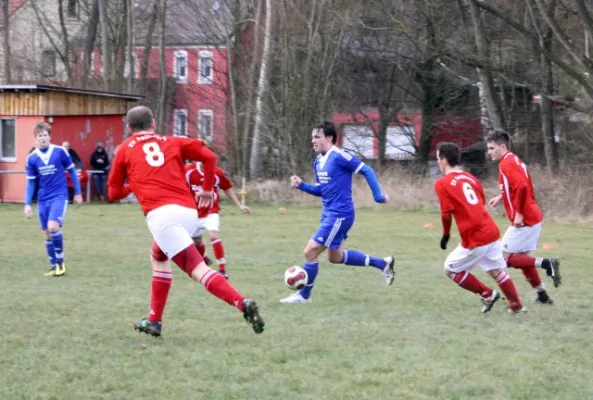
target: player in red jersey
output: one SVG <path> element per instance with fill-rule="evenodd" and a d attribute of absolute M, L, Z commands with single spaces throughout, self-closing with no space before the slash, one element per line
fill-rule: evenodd
<path fill-rule="evenodd" d="M 477 265 L 494 279 L 509 302 L 509 312 L 523 312 L 528 311 L 522 304 L 511 277 L 504 270 L 507 266 L 503 258 L 498 227 L 487 211 L 485 204 L 485 196 L 483 188 L 478 179 L 460 168 L 459 163 L 461 153 L 457 144 L 442 142 L 437 146 L 437 158 L 440 169 L 445 175 L 438 179 L 434 185 L 440 204 L 443 227 L 443 234 L 440 246 L 445 251 L 450 237 L 450 227 L 454 216 L 461 236 L 461 244 L 449 254 L 445 262 L 445 274 L 462 288 L 480 295 L 483 305 L 482 312 L 487 313 L 500 298 L 499 292 L 488 287 L 469 271 Z"/>
<path fill-rule="evenodd" d="M 529 255 L 530 252 L 536 250 L 542 228 L 542 213 L 536 201 L 531 178 L 524 163 L 514 154 L 510 150 L 510 138 L 507 132 L 496 130 L 488 135 L 487 140 L 488 153 L 493 160 L 499 162 L 499 181 L 501 194 L 489 201 L 489 206 L 494 207 L 503 201 L 506 212 L 511 224 L 502 238 L 502 247 L 508 266 L 522 270 L 524 275 L 531 286 L 537 290 L 537 301 L 544 304 L 554 304 L 552 300 L 547 293 L 537 270 L 538 267 L 545 269 L 548 276 L 552 278 L 555 288 L 561 284 L 561 278 L 559 270 L 560 263 L 557 258 L 536 258 Z"/>
<path fill-rule="evenodd" d="M 120 145 L 114 159 L 108 182 L 110 199 L 119 200 L 133 192 L 141 206 L 154 241 L 151 254 L 153 267 L 151 298 L 151 310 L 147 318 L 135 324 L 135 329 L 154 336 L 161 336 L 161 321 L 171 284 L 172 274 L 169 258 L 194 280 L 202 284 L 210 293 L 238 309 L 257 334 L 264 331 L 264 322 L 260 316 L 255 302 L 244 297 L 221 275 L 207 266 L 193 244 L 190 234 L 198 225 L 198 217 L 194 199 L 185 182 L 184 159 L 201 160 L 206 167 L 202 191 L 198 194 L 200 207 L 210 207 L 213 197 L 212 191 L 215 179 L 216 155 L 204 146 L 203 141 L 180 137 L 165 136 L 154 133 L 155 124 L 151 110 L 143 106 L 131 108 L 127 115 L 127 127 L 131 136 Z M 127 177 L 129 184 L 124 184 Z"/>
<path fill-rule="evenodd" d="M 219 234 L 220 228 L 220 200 L 219 189 L 221 189 L 240 210 L 243 213 L 249 214 L 251 209 L 241 204 L 232 190 L 233 186 L 229 179 L 221 168 L 216 167 L 213 194 L 214 198 L 212 207 L 208 208 L 198 208 L 198 214 L 200 225 L 197 231 L 192 233 L 192 237 L 195 245 L 207 264 L 211 264 L 206 256 L 206 248 L 202 238 L 202 234 L 205 229 L 208 233 L 213 250 L 217 261 L 219 272 L 228 279 L 226 272 L 226 264 L 224 247 Z M 201 192 L 205 177 L 204 164 L 198 161 L 186 165 L 185 170 L 186 180 L 192 190 L 196 195 Z"/>

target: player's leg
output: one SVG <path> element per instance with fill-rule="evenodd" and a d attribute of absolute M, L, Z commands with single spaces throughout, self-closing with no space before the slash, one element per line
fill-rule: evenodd
<path fill-rule="evenodd" d="M 38 217 L 40 226 L 44 233 L 44 238 L 46 250 L 50 264 L 50 270 L 44 275 L 49 276 L 55 276 L 56 260 L 56 256 L 54 246 L 50 234 L 48 230 L 48 220 L 49 216 L 50 204 L 41 202 L 38 205 Z"/>
<path fill-rule="evenodd" d="M 195 246 L 207 265 L 210 266 L 212 261 L 206 255 L 206 247 L 203 238 L 203 233 L 206 229 L 205 224 L 205 218 L 199 218 L 197 226 L 190 233 Z"/>
<path fill-rule="evenodd" d="M 209 214 L 206 218 L 205 225 L 209 235 L 210 241 L 213 251 L 215 257 L 218 265 L 218 269 L 221 274 L 228 278 L 226 274 L 226 267 L 225 252 L 224 247 L 219 234 L 220 228 L 220 218 L 219 214 Z"/>
<path fill-rule="evenodd" d="M 547 275 L 552 279 L 555 287 L 558 287 L 561 283 L 561 277 L 559 269 L 560 265 L 559 259 L 554 257 L 550 258 L 531 257 L 529 253 L 536 250 L 541 233 L 542 227 L 542 222 L 533 226 L 518 228 L 510 226 L 505 233 L 502 240 L 502 246 L 508 266 L 514 268 L 522 270 L 526 278 L 533 288 L 539 290 L 544 288 L 538 273 L 537 268 L 541 268 L 545 270 Z"/>
<path fill-rule="evenodd" d="M 63 198 L 52 200 L 49 212 L 48 223 L 48 228 L 54 248 L 56 256 L 56 262 L 55 275 L 58 276 L 64 275 L 66 271 L 64 260 L 64 252 L 63 235 L 61 229 L 64 222 L 66 212 L 68 204 L 68 199 Z"/>
<path fill-rule="evenodd" d="M 153 241 L 150 256 L 151 265 L 153 270 L 150 300 L 150 311 L 148 317 L 134 324 L 134 328 L 139 331 L 155 336 L 161 336 L 162 318 L 167 301 L 172 282 L 172 273 L 171 266 L 166 255 L 162 252 L 157 243 Z"/>
<path fill-rule="evenodd" d="M 447 257 L 444 264 L 444 271 L 445 275 L 460 287 L 466 290 L 479 295 L 483 304 L 482 312 L 485 313 L 491 310 L 493 306 L 500 298 L 500 294 L 486 285 L 474 275 L 470 271 L 478 262 L 482 254 L 479 248 L 470 250 L 458 245 Z"/>
<path fill-rule="evenodd" d="M 290 304 L 297 304 L 310 302 L 311 291 L 312 291 L 319 268 L 319 255 L 325 251 L 326 247 L 312 239 L 307 244 L 303 252 L 305 261 L 303 264 L 303 268 L 307 272 L 308 278 L 308 282 L 307 286 L 298 292 L 294 293 L 287 297 L 280 300 L 281 303 Z M 316 232 L 319 233 L 321 228 Z"/>
<path fill-rule="evenodd" d="M 194 245 L 190 235 L 195 229 L 197 225 L 197 216 L 195 210 L 171 204 L 152 211 L 147 215 L 147 223 L 156 242 L 166 255 L 195 281 L 201 283 L 207 291 L 241 311 L 244 317 L 256 333 L 263 332 L 265 323 L 259 314 L 257 304 L 253 300 L 247 299 L 240 293 L 220 274 L 207 266 Z"/>
<path fill-rule="evenodd" d="M 504 270 L 507 266 L 502 254 L 500 241 L 495 242 L 485 246 L 480 247 L 486 250 L 478 262 L 479 267 L 490 275 L 497 283 L 502 292 L 505 296 L 509 303 L 509 311 L 514 312 L 524 312 L 528 310 L 523 306 L 513 281 L 510 275 Z"/>
<path fill-rule="evenodd" d="M 347 237 L 347 233 L 354 223 L 354 216 L 343 218 L 336 218 L 331 220 L 331 229 L 326 236 L 316 234 L 313 239 L 319 242 L 324 242 L 323 245 L 328 248 L 328 258 L 331 263 L 336 264 L 343 264 L 353 266 L 374 267 L 380 270 L 385 278 L 387 284 L 392 285 L 394 278 L 394 258 L 390 256 L 382 258 L 366 254 L 358 250 L 352 249 L 343 250 L 342 244 Z"/>

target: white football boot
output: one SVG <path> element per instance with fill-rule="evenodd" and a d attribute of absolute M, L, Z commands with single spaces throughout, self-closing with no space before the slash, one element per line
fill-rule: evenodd
<path fill-rule="evenodd" d="M 298 292 L 296 292 L 285 298 L 280 300 L 281 303 L 288 304 L 293 304 L 310 303 L 312 299 L 306 299 Z"/>
<path fill-rule="evenodd" d="M 394 278 L 395 273 L 394 268 L 394 264 L 395 262 L 394 257 L 390 256 L 384 258 L 386 264 L 382 271 L 381 271 L 385 279 L 387 285 L 392 285 Z"/>

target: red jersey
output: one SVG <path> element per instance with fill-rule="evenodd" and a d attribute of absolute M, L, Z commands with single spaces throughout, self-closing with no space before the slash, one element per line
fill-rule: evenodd
<path fill-rule="evenodd" d="M 203 190 L 212 191 L 215 179 L 216 155 L 204 145 L 204 141 L 183 137 L 165 136 L 154 133 L 141 132 L 131 136 L 119 146 L 114 159 L 108 181 L 109 191 L 109 197 L 114 200 L 120 199 L 133 192 L 140 204 L 145 215 L 149 212 L 161 206 L 173 204 L 195 209 L 195 201 L 187 186 L 185 179 L 184 160 L 199 160 L 204 163 L 206 172 L 204 177 Z M 123 185 L 127 177 L 129 187 Z"/>
<path fill-rule="evenodd" d="M 88 173 L 84 170 L 77 170 L 77 175 L 80 183 L 80 187 L 82 188 L 86 187 L 89 178 Z M 70 176 L 69 172 L 66 172 L 67 184 L 69 188 L 73 188 L 73 183 Z"/>
<path fill-rule="evenodd" d="M 434 185 L 440 204 L 442 214 L 453 214 L 461 237 L 461 246 L 468 249 L 493 243 L 500 238 L 500 232 L 495 222 L 486 210 L 484 190 L 479 180 L 469 173 L 460 171 L 450 173 L 438 179 Z"/>
<path fill-rule="evenodd" d="M 233 187 L 229 179 L 221 168 L 216 167 L 215 172 L 215 181 L 213 190 L 214 192 L 214 201 L 212 207 L 208 208 L 198 208 L 198 215 L 201 219 L 209 214 L 215 214 L 220 212 L 220 198 L 218 189 L 227 190 Z M 204 179 L 204 166 L 202 162 L 197 162 L 186 165 L 185 172 L 186 180 L 193 192 L 196 193 L 202 190 Z"/>
<path fill-rule="evenodd" d="M 532 181 L 525 165 L 516 155 L 509 151 L 503 157 L 499 163 L 499 182 L 503 201 L 507 216 L 512 223 L 517 213 L 523 214 L 524 222 L 526 226 L 532 226 L 538 224 L 543 220 L 541 210 L 536 201 Z"/>

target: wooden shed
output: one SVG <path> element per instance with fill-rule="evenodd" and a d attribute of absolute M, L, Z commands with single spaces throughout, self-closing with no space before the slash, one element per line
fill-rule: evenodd
<path fill-rule="evenodd" d="M 0 202 L 24 202 L 26 181 L 24 171 L 27 156 L 35 144 L 33 129 L 38 122 L 46 122 L 52 125 L 51 143 L 60 145 L 65 141 L 70 142 L 70 148 L 76 151 L 82 161 L 84 169 L 90 169 L 89 160 L 96 147 L 97 142 L 101 141 L 112 159 L 114 147 L 123 141 L 125 130 L 125 115 L 133 103 L 143 98 L 142 96 L 46 85 L 0 85 Z"/>

